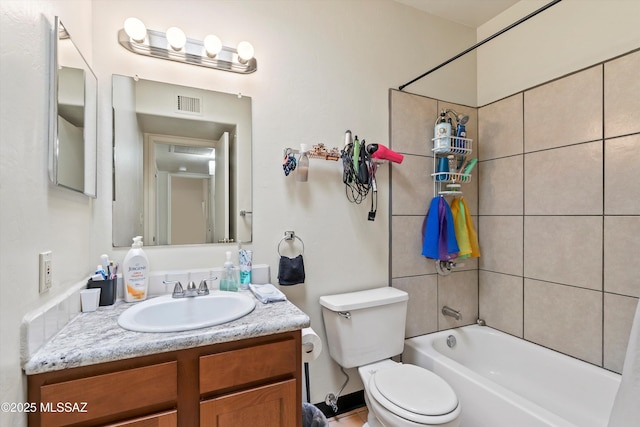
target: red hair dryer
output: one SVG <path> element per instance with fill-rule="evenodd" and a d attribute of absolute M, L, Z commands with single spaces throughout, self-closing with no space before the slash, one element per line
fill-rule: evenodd
<path fill-rule="evenodd" d="M 381 144 L 371 144 L 367 146 L 367 150 L 371 157 L 375 159 L 379 159 L 388 160 L 399 164 L 403 162 L 404 157 L 403 155 L 392 150 Z"/>

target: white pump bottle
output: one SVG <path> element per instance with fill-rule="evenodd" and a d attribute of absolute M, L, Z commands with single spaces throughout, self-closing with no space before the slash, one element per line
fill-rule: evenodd
<path fill-rule="evenodd" d="M 142 236 L 137 236 L 133 238 L 133 243 L 131 248 L 128 252 L 123 262 L 124 294 L 124 298 L 126 302 L 133 302 L 145 300 L 147 296 L 149 278 L 148 259 L 142 248 Z"/>

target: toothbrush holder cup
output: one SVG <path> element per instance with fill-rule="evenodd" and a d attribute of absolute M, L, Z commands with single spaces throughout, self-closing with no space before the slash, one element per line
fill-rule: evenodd
<path fill-rule="evenodd" d="M 87 283 L 87 289 L 97 288 L 101 288 L 99 306 L 107 306 L 115 304 L 117 293 L 117 277 L 105 280 L 96 281 L 89 279 Z"/>

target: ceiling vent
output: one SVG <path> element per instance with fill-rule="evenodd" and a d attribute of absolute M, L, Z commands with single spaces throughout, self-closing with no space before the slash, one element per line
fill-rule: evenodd
<path fill-rule="evenodd" d="M 214 149 L 211 147 L 199 147 L 179 145 L 171 145 L 170 150 L 168 151 L 178 154 L 187 154 L 203 156 L 211 157 Z"/>
<path fill-rule="evenodd" d="M 202 98 L 192 97 L 181 95 L 177 95 L 176 100 L 176 112 L 184 113 L 202 115 Z"/>

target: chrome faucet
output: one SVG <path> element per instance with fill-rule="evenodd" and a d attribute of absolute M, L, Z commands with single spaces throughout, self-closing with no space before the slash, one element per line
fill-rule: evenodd
<path fill-rule="evenodd" d="M 444 316 L 449 316 L 454 318 L 459 321 L 462 319 L 462 315 L 461 315 L 460 311 L 455 310 L 447 306 L 443 306 L 441 311 Z"/>
<path fill-rule="evenodd" d="M 174 289 L 172 293 L 172 297 L 175 298 L 194 297 L 208 295 L 209 293 L 209 289 L 206 282 L 209 280 L 214 280 L 218 278 L 203 279 L 197 289 L 194 281 L 190 281 L 186 289 L 184 289 L 180 281 L 163 281 L 164 284 L 175 284 Z"/>

